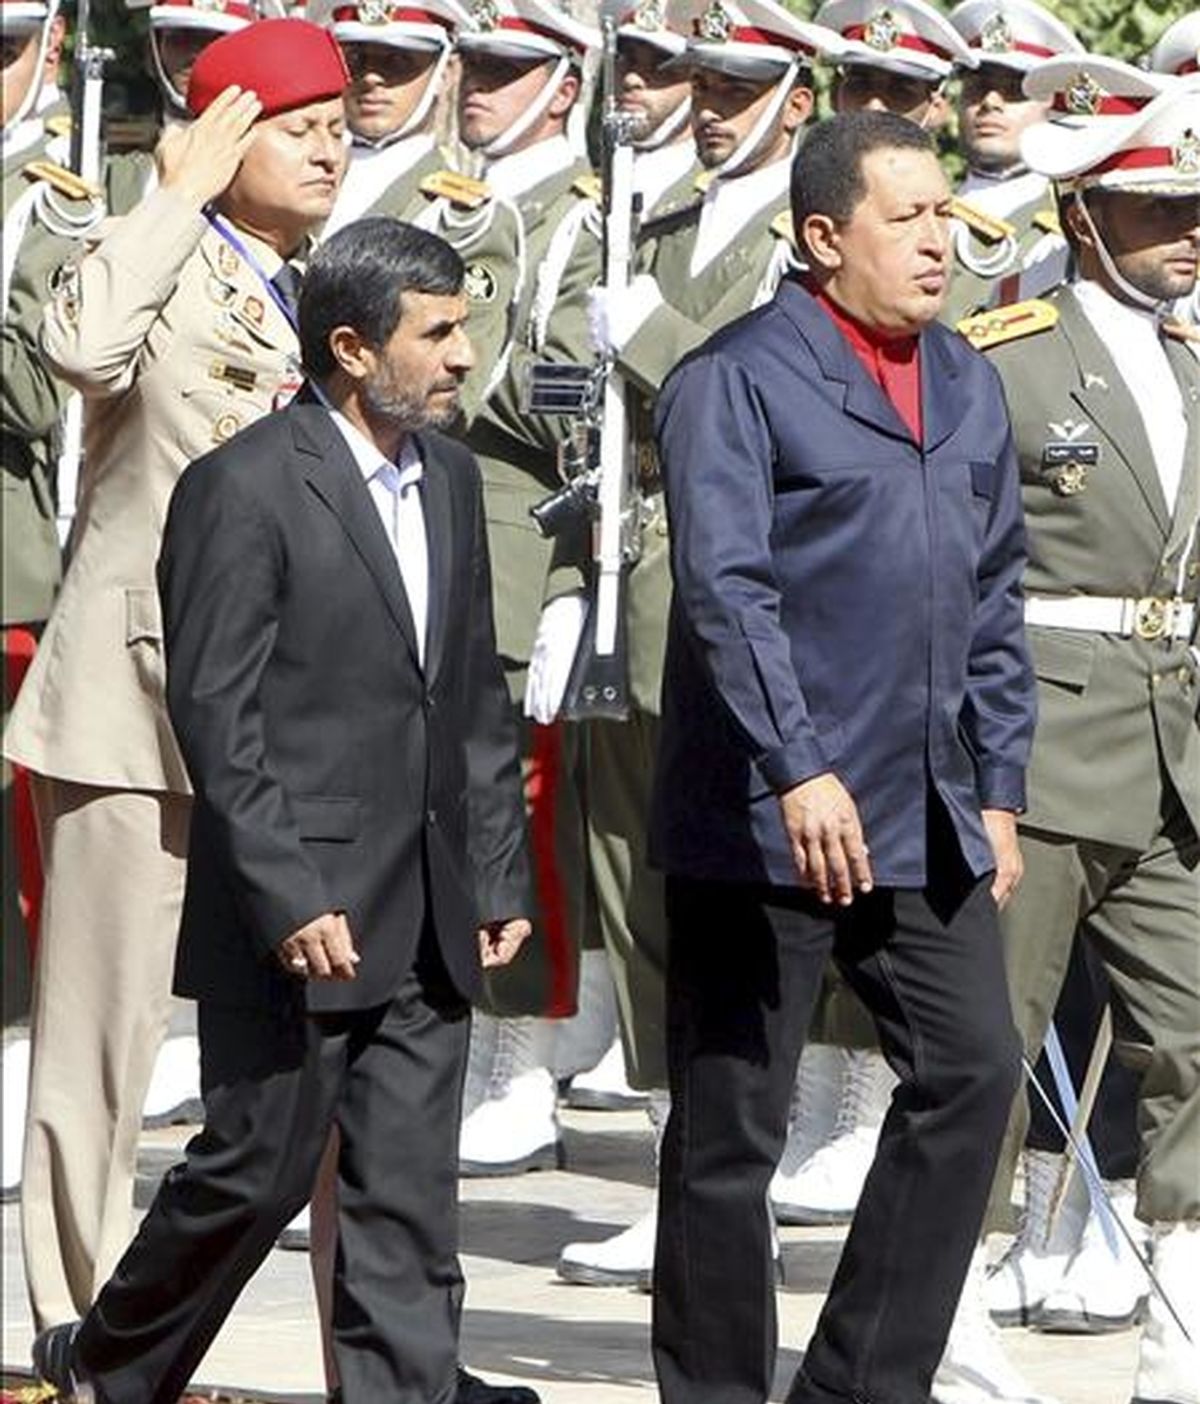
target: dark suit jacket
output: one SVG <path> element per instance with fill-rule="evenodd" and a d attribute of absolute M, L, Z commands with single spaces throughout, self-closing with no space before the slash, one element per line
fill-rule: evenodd
<path fill-rule="evenodd" d="M 410 966 L 427 916 L 456 987 L 469 999 L 481 988 L 476 929 L 481 919 L 521 916 L 531 911 L 515 723 L 495 652 L 487 550 L 478 471 L 468 450 L 435 433 L 418 436 L 426 471 L 422 493 L 431 564 L 425 670 L 418 667 L 414 628 L 395 557 L 359 469 L 325 408 L 304 394 L 293 405 L 256 423 L 186 469 L 172 498 L 159 565 L 167 657 L 169 711 L 197 794 L 175 981 L 179 994 L 235 1004 L 269 998 L 288 980 L 271 954 L 277 942 L 324 911 L 345 910 L 362 959 L 355 981 L 308 983 L 310 1010 L 362 1008 L 387 1001 Z"/>
<path fill-rule="evenodd" d="M 682 363 L 665 387 L 658 409 L 659 444 L 667 493 L 675 590 L 663 693 L 663 726 L 652 828 L 652 855 L 668 872 L 792 885 L 796 875 L 775 795 L 793 784 L 831 769 L 843 779 L 860 809 L 877 883 L 912 888 L 926 881 L 926 820 L 933 790 L 946 806 L 969 867 L 978 875 L 994 866 L 979 807 L 1021 808 L 1034 716 L 1034 685 L 1024 638 L 1020 582 L 1024 556 L 1018 473 L 1003 397 L 994 370 L 956 334 L 934 324 L 920 338 L 924 446 L 920 447 L 831 320 L 797 281 L 786 281 L 772 302 L 730 325 Z"/>

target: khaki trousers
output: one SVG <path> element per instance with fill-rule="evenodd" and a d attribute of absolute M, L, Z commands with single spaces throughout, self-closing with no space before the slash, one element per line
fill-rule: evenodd
<path fill-rule="evenodd" d="M 665 989 L 667 934 L 663 877 L 647 861 L 647 832 L 655 759 L 660 723 L 656 715 L 634 708 L 626 722 L 599 721 L 587 724 L 588 854 L 598 902 L 601 932 L 615 982 L 619 1023 L 630 1085 L 651 1091 L 667 1087 Z"/>
<path fill-rule="evenodd" d="M 1076 929 L 1099 957 L 1110 979 L 1116 1055 L 1139 1074 L 1137 1214 L 1144 1222 L 1200 1220 L 1200 843 L 1176 801 L 1170 796 L 1161 828 L 1143 853 L 1031 830 L 1020 832 L 1025 877 L 1000 920 L 1014 1019 L 1030 1062 L 1040 1053 L 1064 978 Z M 988 1228 L 1004 1228 L 1007 1219 L 1013 1169 L 1026 1132 L 1028 1105 L 1023 1091 L 1016 1099 L 989 1206 Z"/>
<path fill-rule="evenodd" d="M 132 1230 L 132 1195 L 142 1109 L 156 1057 L 170 1018 L 173 962 L 182 901 L 191 800 L 181 795 L 98 789 L 36 775 L 33 788 L 46 877 L 41 932 L 33 992 L 32 1053 L 21 1212 L 27 1282 L 36 1329 L 82 1317 L 128 1245 Z"/>

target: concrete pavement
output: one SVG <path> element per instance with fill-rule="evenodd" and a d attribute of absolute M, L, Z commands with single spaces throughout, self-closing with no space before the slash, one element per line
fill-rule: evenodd
<path fill-rule="evenodd" d="M 632 1290 L 570 1286 L 557 1281 L 553 1271 L 559 1250 L 568 1240 L 602 1238 L 632 1222 L 650 1203 L 652 1172 L 651 1136 L 643 1113 L 564 1112 L 567 1170 L 462 1183 L 462 1249 L 468 1287 L 463 1332 L 463 1361 L 487 1378 L 520 1380 L 538 1388 L 545 1404 L 648 1404 L 655 1398 L 649 1351 L 649 1298 Z M 289 1401 L 322 1402 L 321 1358 L 305 1254 L 275 1250 L 247 1289 L 203 1365 L 199 1378 L 210 1385 L 260 1390 Z M 1136 1350 L 1136 1333 L 1099 1337 L 1050 1336 L 1019 1330 L 1004 1333 L 1011 1355 L 1032 1381 L 1063 1404 L 1128 1404 Z M 774 1399 L 782 1400 L 834 1268 L 843 1231 L 835 1229 L 783 1229 L 781 1233 L 786 1281 L 779 1294 L 781 1348 Z M 24 1299 L 16 1205 L 3 1209 L 3 1361 L 9 1367 L 26 1365 L 32 1329 Z M 139 1204 L 148 1203 L 157 1179 L 174 1159 L 187 1133 L 177 1128 L 144 1134 L 139 1167 Z"/>

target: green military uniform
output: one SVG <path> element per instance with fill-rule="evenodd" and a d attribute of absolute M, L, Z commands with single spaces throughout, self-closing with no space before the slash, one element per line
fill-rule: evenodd
<path fill-rule="evenodd" d="M 1022 202 L 1017 208 L 1000 217 L 990 216 L 967 199 L 956 202 L 957 216 L 952 223 L 951 244 L 953 255 L 950 286 L 939 318 L 951 326 L 972 313 L 1044 293 L 1061 280 L 1067 263 L 1052 192 L 1046 190 Z M 1039 262 L 1027 268 L 1035 251 Z M 1053 245 L 1054 251 L 1044 258 Z"/>
<path fill-rule="evenodd" d="M 508 226 L 514 238 L 507 262 L 499 246 L 506 226 L 495 227 L 487 242 L 488 269 L 514 269 L 517 277 L 510 338 L 502 362 L 489 368 L 492 383 L 466 437 L 481 466 L 488 530 L 498 648 L 515 704 L 519 706 L 552 561 L 553 543 L 540 537 L 529 509 L 561 486 L 556 451 L 573 427 L 568 419 L 530 414 L 523 405 L 528 367 L 535 362 L 590 363 L 595 359 L 588 326 L 587 299 L 601 272 L 595 180 L 586 162 L 576 160 L 515 197 L 510 204 L 520 221 Z M 555 939 L 531 945 L 513 965 L 494 973 L 488 983 L 492 1007 L 501 1014 L 568 1012 L 574 999 L 576 950 L 595 921 L 583 854 L 583 806 L 575 728 L 564 728 L 553 810 L 556 875 L 538 865 L 544 919 L 550 881 L 562 904 L 562 927 L 570 949 L 557 948 Z"/>
<path fill-rule="evenodd" d="M 1002 918 L 1016 1023 L 1031 1057 L 1042 1047 L 1077 927 L 1094 944 L 1108 971 L 1116 1005 L 1117 1049 L 1142 1072 L 1139 1121 L 1143 1138 L 1137 1213 L 1146 1220 L 1185 1221 L 1200 1217 L 1200 846 L 1200 738 L 1196 655 L 1161 601 L 1197 601 L 1200 561 L 1195 529 L 1200 505 L 1200 364 L 1181 343 L 1164 342 L 1187 419 L 1188 436 L 1174 511 L 1168 508 L 1143 419 L 1156 408 L 1138 405 L 1072 289 L 1064 287 L 1043 303 L 1024 303 L 963 326 L 985 349 L 1004 382 L 1020 459 L 1029 553 L 1026 587 L 1030 642 L 1039 684 L 1039 722 L 1028 780 L 1028 808 L 1021 822 L 1025 879 Z M 1063 596 L 1069 608 L 1095 609 L 1097 600 L 1127 600 L 1125 627 L 1097 618 L 1064 628 Z M 1001 1173 L 992 1217 L 999 1223 L 1007 1209 L 1008 1177 Z M 1011 1170 L 1024 1127 L 1012 1126 L 1007 1164 Z"/>
<path fill-rule="evenodd" d="M 655 276 L 664 300 L 621 349 L 618 368 L 641 393 L 630 396 L 637 475 L 644 495 L 641 555 L 629 573 L 626 601 L 632 706 L 628 722 L 597 721 L 589 725 L 587 778 L 589 855 L 601 917 L 601 929 L 614 973 L 628 1078 L 634 1087 L 659 1088 L 666 1086 L 664 1006 L 666 935 L 662 880 L 646 863 L 646 835 L 660 712 L 659 701 L 671 590 L 666 514 L 652 440 L 653 395 L 679 359 L 722 326 L 773 293 L 774 271 L 783 266 L 792 236 L 784 177 L 780 189 L 695 277 L 690 270 L 707 179 L 693 175 L 667 193 L 641 227 L 638 266 Z"/>

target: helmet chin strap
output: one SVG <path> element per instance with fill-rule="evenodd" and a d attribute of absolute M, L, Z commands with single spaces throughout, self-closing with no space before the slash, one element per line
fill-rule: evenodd
<path fill-rule="evenodd" d="M 1103 269 L 1112 284 L 1119 289 L 1125 300 L 1145 310 L 1158 313 L 1165 309 L 1165 300 L 1152 297 L 1136 287 L 1120 272 L 1110 254 L 1088 207 L 1084 190 L 1076 192 L 1076 200 L 1084 221 L 1093 240 L 1096 253 Z"/>
<path fill-rule="evenodd" d="M 155 74 L 160 90 L 166 101 L 169 109 L 169 115 L 179 118 L 191 117 L 186 104 L 186 98 L 174 84 L 167 73 L 161 57 L 157 30 L 152 28 L 150 32 L 150 48 Z"/>
<path fill-rule="evenodd" d="M 691 113 L 691 97 L 684 98 L 668 116 L 650 133 L 643 139 L 635 140 L 632 144 L 638 152 L 647 152 L 657 150 L 674 138 L 686 123 Z"/>
<path fill-rule="evenodd" d="M 776 122 L 794 85 L 799 68 L 798 62 L 792 61 L 779 79 L 772 97 L 747 135 L 726 160 L 716 168 L 715 175 L 717 179 L 725 179 L 737 173 L 758 150 Z"/>
<path fill-rule="evenodd" d="M 571 61 L 567 55 L 560 55 L 551 71 L 544 87 L 530 106 L 508 127 L 480 148 L 482 155 L 489 159 L 495 159 L 507 153 L 511 148 L 543 115 L 553 99 L 559 86 L 570 70 Z"/>
<path fill-rule="evenodd" d="M 376 139 L 354 137 L 354 144 L 376 150 L 385 149 L 420 130 L 429 114 L 439 90 L 452 53 L 451 45 L 440 44 L 438 57 L 430 72 L 427 82 L 420 99 L 410 115 L 397 129 Z"/>
<path fill-rule="evenodd" d="M 42 90 L 45 59 L 49 43 L 51 24 L 54 17 L 53 11 L 42 21 L 36 63 L 30 85 L 17 109 L 4 125 L 4 133 L 14 131 L 24 119 L 33 113 Z"/>

